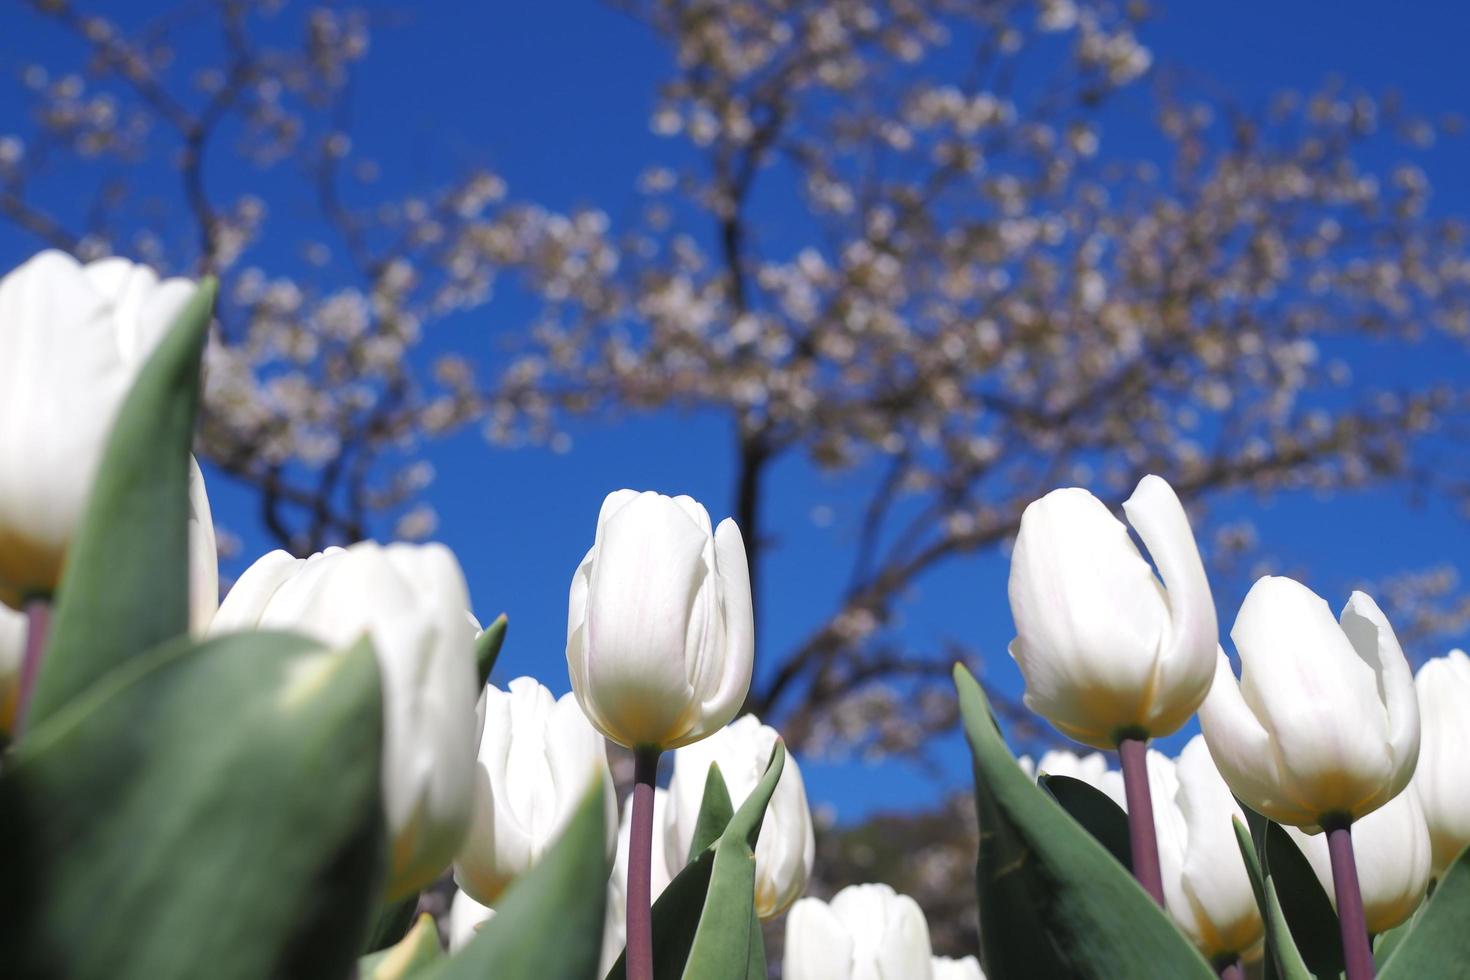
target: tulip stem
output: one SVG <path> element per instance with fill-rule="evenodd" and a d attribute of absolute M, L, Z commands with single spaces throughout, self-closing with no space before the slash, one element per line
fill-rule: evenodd
<path fill-rule="evenodd" d="M 1351 834 L 1350 820 L 1333 825 L 1324 824 L 1324 831 L 1327 835 L 1344 958 L 1346 980 L 1371 980 L 1375 975 L 1375 967 L 1370 947 Z"/>
<path fill-rule="evenodd" d="M 1119 740 L 1118 746 L 1128 812 L 1129 836 L 1134 877 L 1159 906 L 1165 905 L 1156 833 L 1147 769 L 1146 739 L 1139 737 L 1124 737 Z"/>
<path fill-rule="evenodd" d="M 628 863 L 625 966 L 627 980 L 653 980 L 653 963 L 651 911 L 651 864 L 652 830 L 656 777 L 660 752 L 656 749 L 636 749 L 635 754 L 635 769 Z"/>
<path fill-rule="evenodd" d="M 24 733 L 30 700 L 48 638 L 50 622 L 50 601 L 44 597 L 33 597 L 26 600 L 24 608 L 27 620 L 25 644 L 13 731 L 13 737 L 18 738 Z"/>

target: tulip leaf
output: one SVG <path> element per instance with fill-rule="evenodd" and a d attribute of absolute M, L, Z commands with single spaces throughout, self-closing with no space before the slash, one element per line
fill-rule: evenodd
<path fill-rule="evenodd" d="M 1399 941 L 1384 965 L 1379 980 L 1414 980 L 1418 978 L 1462 976 L 1470 959 L 1470 864 L 1470 849 L 1462 852 L 1439 881 L 1433 894 L 1419 911 L 1408 934 Z"/>
<path fill-rule="evenodd" d="M 961 664 L 954 671 L 966 738 L 972 751 L 978 820 L 981 831 L 977 881 L 984 971 L 992 977 L 1048 976 L 1086 978 L 1151 977 L 1210 979 L 1214 971 L 1115 858 L 1024 773 L 1003 741 L 981 686 Z"/>
<path fill-rule="evenodd" d="M 713 849 L 706 849 L 680 871 L 665 888 L 652 907 L 652 927 L 654 980 L 679 980 L 683 973 L 699 922 L 709 885 L 715 857 Z M 625 954 L 619 957 L 607 974 L 606 980 L 626 980 Z"/>
<path fill-rule="evenodd" d="M 1310 864 L 1297 845 L 1280 825 L 1268 820 L 1264 822 L 1264 873 L 1274 884 L 1285 919 L 1301 957 L 1313 975 L 1335 977 L 1344 970 L 1339 922 L 1332 903 Z"/>
<path fill-rule="evenodd" d="M 499 980 L 542 980 L 546 978 L 593 980 L 597 974 L 610 868 L 607 860 L 605 790 L 601 783 L 591 786 L 559 839 L 529 873 L 512 884 L 496 906 L 496 914 L 478 932 L 474 939 L 455 955 L 413 976 L 418 980 L 479 980 L 492 976 Z"/>
<path fill-rule="evenodd" d="M 747 980 L 767 980 L 768 974 L 762 925 L 753 903 L 752 905 L 747 970 L 746 976 Z"/>
<path fill-rule="evenodd" d="M 1066 812 L 1113 855 L 1125 869 L 1131 868 L 1131 846 L 1126 814 L 1110 797 L 1087 782 L 1073 777 L 1043 774 L 1037 781 Z"/>
<path fill-rule="evenodd" d="M 1252 835 L 1237 817 L 1232 817 L 1232 825 L 1265 927 L 1267 951 L 1266 977 L 1284 980 L 1311 980 L 1312 976 L 1296 947 L 1281 907 L 1273 882 L 1266 876 Z M 1263 825 L 1264 819 L 1248 809 L 1242 808 L 1254 825 Z"/>
<path fill-rule="evenodd" d="M 784 764 L 785 752 L 783 743 L 778 739 L 764 776 L 731 819 L 714 848 L 715 857 L 709 888 L 683 975 L 701 980 L 746 980 L 751 958 L 752 932 L 759 932 L 754 910 L 755 864 L 754 852 L 766 808 L 779 780 Z"/>
<path fill-rule="evenodd" d="M 697 818 L 686 863 L 693 860 L 702 852 L 716 844 L 734 815 L 733 805 L 717 763 L 712 762 L 709 768 L 700 809 Z"/>
<path fill-rule="evenodd" d="M 205 278 L 140 371 L 120 407 L 59 583 L 48 647 L 26 712 L 27 728 L 35 728 L 119 664 L 187 632 L 189 624 L 188 538 L 190 454 L 199 394 L 200 362 L 216 291 L 214 280 Z"/>
<path fill-rule="evenodd" d="M 482 690 L 489 680 L 490 675 L 501 651 L 508 628 L 508 618 L 503 612 L 482 631 L 475 644 L 475 657 L 479 684 L 476 691 Z"/>
<path fill-rule="evenodd" d="M 1377 937 L 1373 946 L 1373 955 L 1376 968 L 1381 972 L 1388 960 L 1403 942 L 1418 921 L 1427 901 L 1425 901 L 1410 918 Z"/>
<path fill-rule="evenodd" d="M 414 924 L 420 896 L 416 893 L 398 901 L 389 903 L 381 907 L 369 932 L 368 939 L 364 949 L 369 953 L 387 949 L 402 940 Z"/>
<path fill-rule="evenodd" d="M 411 930 L 392 946 L 363 957 L 358 961 L 357 976 L 360 980 L 409 980 L 445 957 L 435 921 L 430 914 L 419 915 Z"/>
<path fill-rule="evenodd" d="M 349 974 L 365 939 L 387 856 L 379 787 L 382 712 L 377 661 L 365 639 L 346 652 L 325 651 L 302 637 L 249 632 L 195 644 L 182 637 L 117 667 L 30 731 L 7 760 L 0 781 L 0 861 L 6 884 L 0 891 L 0 960 L 9 976 L 89 978 L 146 977 L 155 980 L 340 977 Z"/>

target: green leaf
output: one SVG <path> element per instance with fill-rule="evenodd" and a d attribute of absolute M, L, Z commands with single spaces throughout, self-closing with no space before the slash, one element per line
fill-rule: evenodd
<path fill-rule="evenodd" d="M 1388 961 L 1409 934 L 1418 921 L 1425 905 L 1421 905 L 1410 918 L 1399 925 L 1378 936 L 1373 944 L 1373 955 L 1376 968 L 1381 972 Z"/>
<path fill-rule="evenodd" d="M 1022 771 L 1001 737 L 983 691 L 968 670 L 957 664 L 954 671 L 965 732 L 973 757 L 978 820 L 981 833 L 977 880 L 984 971 L 991 977 L 1158 978 L 1211 978 L 1214 971 L 1117 861 Z"/>
<path fill-rule="evenodd" d="M 1344 965 L 1339 922 L 1331 901 L 1309 863 L 1296 844 L 1281 826 L 1268 820 L 1264 824 L 1264 873 L 1273 883 L 1294 942 L 1302 960 L 1313 975 L 1335 977 L 1343 971 Z"/>
<path fill-rule="evenodd" d="M 422 973 L 423 980 L 528 980 L 596 978 L 610 869 L 607 859 L 605 789 L 600 782 L 589 789 L 561 837 L 528 874 L 515 882 L 496 906 L 496 915 L 483 926 L 473 940 L 457 954 Z"/>
<path fill-rule="evenodd" d="M 369 953 L 386 949 L 400 942 L 409 931 L 410 926 L 414 924 L 420 896 L 416 893 L 396 902 L 392 902 L 380 908 L 368 935 L 364 950 Z"/>
<path fill-rule="evenodd" d="M 216 290 L 213 279 L 205 279 L 142 368 L 120 408 L 59 584 L 49 643 L 29 704 L 26 727 L 35 728 L 119 664 L 187 632 L 189 622 L 188 525 L 189 456 L 198 402 L 200 361 Z"/>
<path fill-rule="evenodd" d="M 122 664 L 31 731 L 8 759 L 0 783 L 0 960 L 10 975 L 91 978 L 144 977 L 156 980 L 341 977 L 353 968 L 375 906 L 386 857 L 379 782 L 382 714 L 377 663 L 366 640 L 344 652 L 324 651 L 302 637 L 250 632 L 194 644 L 183 638 Z"/>
<path fill-rule="evenodd" d="M 501 651 L 508 628 L 508 618 L 503 612 L 484 629 L 475 642 L 475 655 L 479 684 L 477 690 L 482 689 L 488 683 L 490 675 Z"/>
<path fill-rule="evenodd" d="M 746 974 L 747 980 L 766 980 L 768 975 L 762 924 L 752 903 L 751 915 L 750 936 L 747 970 Z"/>
<path fill-rule="evenodd" d="M 1470 849 L 1462 852 L 1439 881 L 1434 893 L 1421 908 L 1408 935 L 1399 942 L 1380 973 L 1380 980 L 1416 980 L 1420 978 L 1464 976 L 1470 960 L 1470 883 Z"/>
<path fill-rule="evenodd" d="M 652 929 L 654 980 L 678 980 L 682 976 L 699 923 L 710 882 L 715 856 L 714 849 L 705 849 L 676 875 L 654 903 L 652 909 Z M 620 956 L 608 972 L 606 980 L 626 980 L 625 954 Z"/>
<path fill-rule="evenodd" d="M 697 818 L 686 863 L 693 860 L 701 853 L 716 843 L 725 830 L 734 814 L 733 805 L 717 763 L 712 762 L 709 767 L 700 809 Z"/>
<path fill-rule="evenodd" d="M 754 852 L 766 808 L 779 780 L 785 757 L 784 745 L 778 739 L 764 776 L 729 822 L 714 849 L 715 858 L 709 887 L 683 976 L 700 980 L 746 980 L 751 956 L 752 931 L 759 932 L 754 912 L 755 860 Z"/>
<path fill-rule="evenodd" d="M 1285 980 L 1311 980 L 1312 976 L 1295 945 L 1285 919 L 1274 885 L 1264 872 L 1252 835 L 1237 817 L 1232 817 L 1232 825 L 1265 927 L 1267 948 L 1267 976 L 1275 976 Z M 1264 827 L 1264 818 L 1243 807 L 1247 818 Z"/>
<path fill-rule="evenodd" d="M 357 977 L 361 980 L 409 980 L 445 958 L 436 923 L 430 914 L 419 915 L 411 930 L 394 945 L 361 958 L 358 963 Z"/>
<path fill-rule="evenodd" d="M 1043 775 L 1037 781 L 1066 812 L 1113 855 L 1126 870 L 1131 868 L 1131 845 L 1126 813 L 1106 794 L 1082 780 L 1062 775 Z"/>

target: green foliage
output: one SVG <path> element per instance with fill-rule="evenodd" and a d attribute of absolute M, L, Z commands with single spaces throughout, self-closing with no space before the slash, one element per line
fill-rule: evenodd
<path fill-rule="evenodd" d="M 223 637 L 198 645 L 182 639 L 122 663 L 32 730 L 7 759 L 0 783 L 0 861 L 6 884 L 0 891 L 0 957 L 9 975 L 84 978 L 315 978 L 347 975 L 362 944 L 380 883 L 384 845 L 379 783 L 382 708 L 376 659 L 365 640 L 347 652 L 329 652 L 291 635 L 260 633 Z"/>
<path fill-rule="evenodd" d="M 386 949 L 400 942 L 414 924 L 420 896 L 416 893 L 395 902 L 391 902 L 380 908 L 368 934 L 368 939 L 363 949 L 369 953 Z"/>
<path fill-rule="evenodd" d="M 482 688 L 488 683 L 490 675 L 501 651 L 508 628 L 508 618 L 503 612 L 484 629 L 476 641 L 475 656 L 479 683 L 478 687 Z"/>
<path fill-rule="evenodd" d="M 71 544 L 59 589 L 48 649 L 28 708 L 28 727 L 37 726 L 117 665 L 187 632 L 189 615 L 188 520 L 189 455 L 198 400 L 200 362 L 216 291 L 213 279 L 204 280 L 140 372 L 120 409 L 75 539 Z"/>
<path fill-rule="evenodd" d="M 732 813 L 729 795 L 717 765 L 712 764 L 706 782 L 689 863 L 670 882 L 652 908 L 654 980 L 765 976 L 764 942 L 754 908 L 754 849 L 764 814 L 784 764 L 784 747 L 779 742 L 763 778 L 738 811 Z M 622 955 L 608 972 L 606 980 L 624 980 L 627 971 Z M 719 826 L 717 837 L 710 835 Z"/>
<path fill-rule="evenodd" d="M 597 783 L 590 787 L 561 837 L 534 868 L 511 886 L 497 906 L 495 915 L 460 953 L 413 975 L 416 980 L 481 980 L 490 976 L 500 980 L 592 980 L 597 974 L 609 872 L 603 787 Z"/>
<path fill-rule="evenodd" d="M 710 884 L 684 975 L 701 980 L 743 980 L 747 977 L 752 956 L 752 933 L 760 943 L 758 923 L 754 914 L 755 848 L 766 808 L 778 782 L 784 764 L 785 746 L 778 740 L 765 774 L 732 818 L 714 848 L 715 858 Z"/>
<path fill-rule="evenodd" d="M 981 830 L 977 880 L 984 970 L 991 980 L 1048 976 L 1084 978 L 1210 978 L 1214 972 L 1115 859 L 1022 771 L 1002 739 L 982 689 L 962 664 L 954 669 L 965 733 L 973 755 L 978 820 Z"/>
<path fill-rule="evenodd" d="M 1131 845 L 1126 813 L 1106 794 L 1082 780 L 1067 776 L 1042 774 L 1038 782 L 1066 812 L 1113 855 L 1124 868 L 1131 868 Z"/>
<path fill-rule="evenodd" d="M 358 963 L 357 976 L 360 980 L 407 980 L 445 958 L 433 917 L 425 913 L 419 915 L 412 928 L 395 945 L 361 958 Z"/>
<path fill-rule="evenodd" d="M 1313 976 L 1336 977 L 1344 968 L 1339 921 L 1331 901 L 1311 866 L 1296 844 L 1279 824 L 1262 818 L 1251 823 L 1253 834 L 1259 826 L 1263 839 L 1257 845 L 1258 854 L 1264 849 L 1262 864 L 1264 873 L 1274 884 L 1284 918 L 1303 961 Z"/>
<path fill-rule="evenodd" d="M 1452 863 L 1427 902 L 1410 922 L 1410 930 L 1391 951 L 1380 975 L 1380 980 L 1416 980 L 1420 978 L 1463 976 L 1470 959 L 1470 861 L 1469 848 Z"/>
<path fill-rule="evenodd" d="M 733 804 L 717 763 L 711 762 L 689 851 L 685 859 L 687 863 L 696 859 L 703 851 L 716 844 L 734 815 Z"/>
<path fill-rule="evenodd" d="M 1284 915 L 1274 881 L 1266 875 L 1251 834 L 1238 818 L 1232 816 L 1232 824 L 1265 927 L 1267 951 L 1266 976 L 1290 980 L 1310 980 L 1311 975 L 1296 946 Z M 1260 821 L 1265 819 L 1245 809 L 1249 819 Z"/>

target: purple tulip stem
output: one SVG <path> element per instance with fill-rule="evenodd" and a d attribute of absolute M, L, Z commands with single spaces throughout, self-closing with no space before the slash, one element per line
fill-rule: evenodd
<path fill-rule="evenodd" d="M 50 600 L 41 596 L 26 600 L 24 608 L 27 620 L 26 637 L 13 733 L 14 738 L 19 738 L 25 730 L 29 704 L 49 633 L 50 619 Z"/>
<path fill-rule="evenodd" d="M 1125 791 L 1131 853 L 1134 876 L 1147 893 L 1162 907 L 1164 903 L 1164 897 L 1156 834 L 1147 769 L 1146 738 L 1125 737 L 1120 739 L 1118 746 Z"/>
<path fill-rule="evenodd" d="M 635 773 L 628 864 L 625 967 L 627 980 L 653 980 L 653 961 L 651 913 L 651 864 L 652 830 L 656 777 L 660 752 L 656 749 L 637 749 L 635 753 Z"/>
<path fill-rule="evenodd" d="M 1375 975 L 1375 967 L 1371 952 L 1353 847 L 1350 821 L 1345 821 L 1334 825 L 1324 825 L 1324 831 L 1327 835 L 1344 958 L 1346 980 L 1371 980 Z"/>

